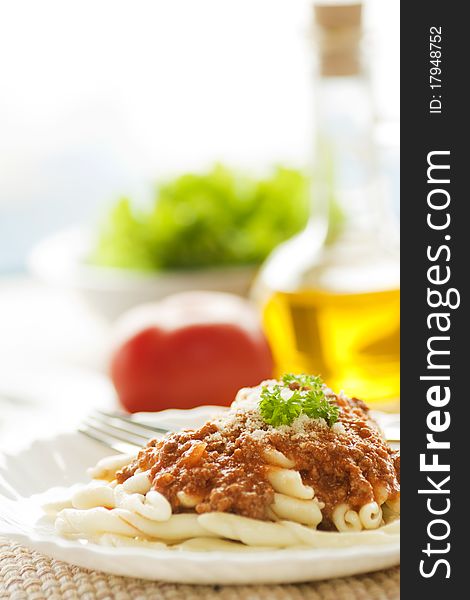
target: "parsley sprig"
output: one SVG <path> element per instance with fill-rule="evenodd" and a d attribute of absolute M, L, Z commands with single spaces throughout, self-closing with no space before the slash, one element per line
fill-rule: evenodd
<path fill-rule="evenodd" d="M 285 385 L 290 386 L 296 385 L 302 388 L 306 388 L 313 389 L 319 392 L 322 391 L 322 387 L 323 383 L 320 376 L 316 376 L 304 374 L 295 374 L 290 373 L 282 375 L 282 380 Z"/>
<path fill-rule="evenodd" d="M 266 423 L 275 427 L 292 424 L 295 419 L 304 414 L 313 419 L 323 418 L 330 427 L 339 419 L 339 407 L 328 400 L 323 391 L 321 378 L 312 376 L 287 374 L 282 377 L 283 385 L 275 385 L 271 388 L 264 386 L 261 392 L 259 406 L 260 413 Z M 290 394 L 282 394 L 283 390 L 289 390 Z M 299 385 L 297 389 L 292 389 L 292 384 Z"/>

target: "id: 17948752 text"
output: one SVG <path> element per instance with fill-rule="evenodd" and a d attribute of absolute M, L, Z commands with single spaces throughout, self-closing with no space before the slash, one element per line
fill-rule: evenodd
<path fill-rule="evenodd" d="M 442 68 L 441 64 L 442 60 L 442 27 L 432 26 L 429 30 L 429 86 L 431 90 L 431 96 L 429 104 L 429 110 L 430 114 L 441 114 L 442 110 Z"/>

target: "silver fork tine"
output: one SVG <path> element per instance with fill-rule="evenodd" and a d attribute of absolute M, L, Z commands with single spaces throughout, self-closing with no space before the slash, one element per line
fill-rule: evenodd
<path fill-rule="evenodd" d="M 89 429 L 87 425 L 84 425 L 78 428 L 78 431 L 89 438 L 119 453 L 130 454 L 135 454 L 138 447 L 134 444 L 123 442 L 107 435 L 100 431 Z"/>
<path fill-rule="evenodd" d="M 146 445 L 149 440 L 157 434 L 161 435 L 168 432 L 168 429 L 161 427 L 153 427 L 148 425 L 137 423 L 130 417 L 117 413 L 102 411 L 96 411 L 86 418 L 79 429 L 79 431 L 90 438 L 119 452 L 135 452 L 135 449 Z"/>
<path fill-rule="evenodd" d="M 129 432 L 121 430 L 104 422 L 94 420 L 91 415 L 84 420 L 83 425 L 88 429 L 93 430 L 91 431 L 101 433 L 111 438 L 140 447 L 146 445 L 148 438 Z"/>
<path fill-rule="evenodd" d="M 115 419 L 112 420 L 106 417 L 94 414 L 89 414 L 85 421 L 90 425 L 96 428 L 104 431 L 111 435 L 122 438 L 124 436 L 126 440 L 135 443 L 142 445 L 146 444 L 151 439 L 150 432 L 141 433 L 139 429 Z"/>
<path fill-rule="evenodd" d="M 105 420 L 110 419 L 114 422 L 119 422 L 121 425 L 125 423 L 125 429 L 131 431 L 145 435 L 149 438 L 149 433 L 158 433 L 163 434 L 168 433 L 169 428 L 153 426 L 137 422 L 131 417 L 127 415 L 118 413 L 97 410 L 94 414 L 99 415 Z"/>

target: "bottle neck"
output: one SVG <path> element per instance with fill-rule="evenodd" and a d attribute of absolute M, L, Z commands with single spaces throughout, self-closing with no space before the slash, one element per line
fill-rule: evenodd
<path fill-rule="evenodd" d="M 328 236 L 330 240 L 340 234 L 364 232 L 373 229 L 377 223 L 377 207 L 378 191 L 376 157 L 373 140 L 373 108 L 368 78 L 362 70 L 351 75 L 340 75 L 318 76 L 316 88 L 316 153 L 313 195 L 313 203 L 320 203 L 326 211 L 328 222 Z M 313 215 L 317 212 L 313 206 Z"/>

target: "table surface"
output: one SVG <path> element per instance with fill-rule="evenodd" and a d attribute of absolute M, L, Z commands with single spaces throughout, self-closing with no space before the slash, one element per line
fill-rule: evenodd
<path fill-rule="evenodd" d="M 94 316 L 76 299 L 63 292 L 48 288 L 25 277 L 0 279 L 0 448 L 12 448 L 20 437 L 32 435 L 38 430 L 51 432 L 73 416 L 75 420 L 94 406 L 112 406 L 115 402 L 114 393 L 104 373 L 106 348 L 110 326 Z M 48 558 L 13 542 L 0 538 L 0 598 L 41 600 L 46 599 L 125 599 L 130 598 L 175 600 L 197 598 L 245 599 L 368 600 L 394 600 L 399 598 L 399 569 L 395 568 L 370 574 L 315 583 L 279 586 L 194 586 L 149 582 L 90 571 Z"/>
<path fill-rule="evenodd" d="M 76 419 L 95 405 L 110 404 L 114 403 L 114 394 L 105 374 L 105 361 L 110 325 L 91 314 L 76 297 L 66 292 L 48 287 L 25 277 L 0 278 L 0 449 L 16 443 L 19 428 L 25 436 L 39 428 L 47 432 L 52 426 L 70 417 Z"/>
<path fill-rule="evenodd" d="M 320 582 L 292 585 L 234 586 L 201 586 L 181 585 L 146 581 L 139 579 L 121 577 L 84 569 L 51 559 L 17 544 L 0 538 L 0 599 L 21 600 L 57 600 L 61 599 L 100 600 L 110 599 L 125 600 L 129 598 L 145 600 L 189 600 L 196 599 L 211 600 L 216 598 L 222 600 L 397 600 L 399 596 L 399 568 L 395 568 L 375 573 Z"/>

